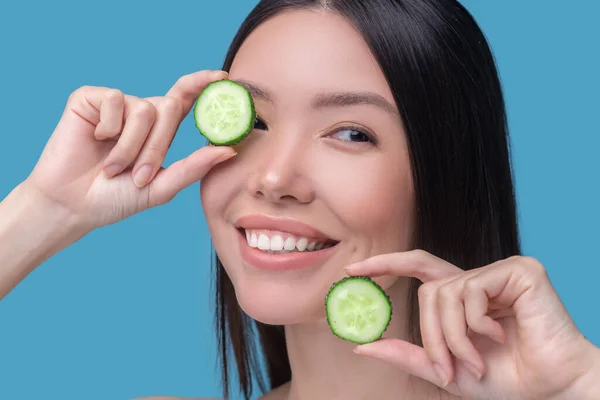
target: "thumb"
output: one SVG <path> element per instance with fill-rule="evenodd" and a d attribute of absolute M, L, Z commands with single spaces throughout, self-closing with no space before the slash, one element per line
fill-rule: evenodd
<path fill-rule="evenodd" d="M 216 165 L 231 158 L 237 154 L 231 147 L 210 145 L 202 148 L 196 151 L 189 156 L 172 164 L 167 168 L 160 171 L 149 186 L 149 207 L 153 207 L 164 204 L 173 199 L 183 189 L 200 180 Z"/>
<path fill-rule="evenodd" d="M 405 372 L 430 382 L 454 394 L 458 394 L 458 391 L 454 383 L 447 384 L 450 377 L 443 379 L 436 372 L 434 365 L 428 357 L 424 348 L 399 339 L 383 339 L 370 343 L 357 346 L 354 351 L 357 354 L 377 359 L 391 364 Z"/>

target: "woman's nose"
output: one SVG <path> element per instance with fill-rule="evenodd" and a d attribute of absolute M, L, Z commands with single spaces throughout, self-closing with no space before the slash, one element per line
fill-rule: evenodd
<path fill-rule="evenodd" d="M 260 161 L 256 161 L 250 168 L 254 169 L 249 176 L 248 187 L 250 194 L 274 203 L 283 203 L 287 202 L 308 203 L 314 199 L 314 190 L 307 172 L 305 160 L 307 150 L 302 144 L 294 141 L 286 141 L 279 138 L 269 138 L 273 141 L 264 148 L 260 155 Z"/>

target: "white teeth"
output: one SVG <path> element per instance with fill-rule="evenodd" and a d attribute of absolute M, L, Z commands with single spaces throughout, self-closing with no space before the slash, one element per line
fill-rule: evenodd
<path fill-rule="evenodd" d="M 258 249 L 263 250 L 270 250 L 270 241 L 268 237 L 266 235 L 262 234 L 261 234 L 258 239 Z"/>
<path fill-rule="evenodd" d="M 291 251 L 295 249 L 296 244 L 296 240 L 292 237 L 288 237 L 284 243 L 284 249 L 288 251 Z"/>
<path fill-rule="evenodd" d="M 298 251 L 302 251 L 306 250 L 308 243 L 308 239 L 304 238 L 300 238 L 296 243 L 296 249 L 297 247 Z"/>
<path fill-rule="evenodd" d="M 254 230 L 250 229 L 245 231 L 246 238 L 249 246 L 270 253 L 275 253 L 301 251 L 317 251 L 331 246 L 313 241 L 309 243 L 309 239 L 305 237 L 288 236 L 280 234 L 274 234 L 271 236 L 266 230 L 264 234 L 259 230 Z M 284 242 L 283 237 L 287 236 Z"/>
<path fill-rule="evenodd" d="M 276 235 L 271 238 L 270 243 L 270 250 L 275 251 L 279 251 L 283 250 L 283 247 L 284 243 L 282 238 L 280 235 Z"/>

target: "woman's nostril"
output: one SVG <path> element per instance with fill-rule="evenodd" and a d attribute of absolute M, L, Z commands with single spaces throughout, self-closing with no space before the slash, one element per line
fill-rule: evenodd
<path fill-rule="evenodd" d="M 289 195 L 285 195 L 280 197 L 280 201 L 297 201 L 298 199 L 293 196 Z"/>
<path fill-rule="evenodd" d="M 262 199 L 275 203 L 289 203 L 293 202 L 304 203 L 310 203 L 314 197 L 314 192 L 312 188 L 300 180 L 295 179 L 288 182 L 279 181 L 275 182 L 262 180 L 256 184 L 250 184 L 249 187 L 250 192 L 255 198 Z"/>

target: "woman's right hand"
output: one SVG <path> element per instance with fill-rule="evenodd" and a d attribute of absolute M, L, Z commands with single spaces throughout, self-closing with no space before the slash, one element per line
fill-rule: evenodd
<path fill-rule="evenodd" d="M 144 99 L 124 94 L 119 90 L 102 87 L 82 87 L 71 94 L 61 118 L 32 173 L 22 185 L 35 198 L 66 210 L 72 220 L 77 221 L 78 228 L 84 234 L 98 227 L 116 222 L 143 210 L 168 202 L 181 190 L 202 178 L 214 165 L 235 155 L 235 151 L 230 147 L 206 146 L 196 151 L 186 158 L 174 163 L 167 168 L 162 168 L 163 161 L 180 123 L 190 111 L 195 101 L 205 86 L 212 81 L 227 78 L 227 73 L 223 71 L 202 71 L 181 77 L 165 96 Z"/>

